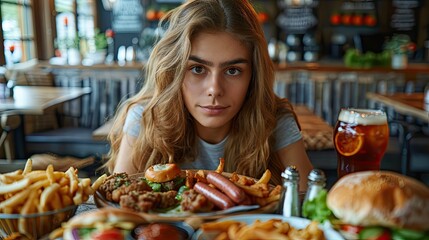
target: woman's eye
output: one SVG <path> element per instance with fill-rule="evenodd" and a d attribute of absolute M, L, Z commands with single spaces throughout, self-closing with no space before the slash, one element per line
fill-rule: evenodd
<path fill-rule="evenodd" d="M 234 76 L 239 74 L 242 72 L 238 69 L 236 68 L 231 68 L 229 69 L 225 72 L 229 75 L 233 75 Z"/>
<path fill-rule="evenodd" d="M 203 74 L 205 71 L 204 67 L 200 66 L 195 66 L 191 68 L 191 72 L 195 74 Z"/>

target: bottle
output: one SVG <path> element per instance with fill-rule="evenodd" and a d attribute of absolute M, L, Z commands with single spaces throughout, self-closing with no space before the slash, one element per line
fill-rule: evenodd
<path fill-rule="evenodd" d="M 326 184 L 326 177 L 323 171 L 319 169 L 314 169 L 309 173 L 308 178 L 308 186 L 306 194 L 304 199 L 304 203 L 311 200 L 315 198 L 320 191 L 325 188 Z"/>
<path fill-rule="evenodd" d="M 280 202 L 279 201 L 279 206 L 278 213 L 286 217 L 295 216 L 300 216 L 300 205 L 298 192 L 299 182 L 299 173 L 295 166 L 288 166 L 285 170 L 281 175 L 283 178 L 283 189 Z"/>
<path fill-rule="evenodd" d="M 14 89 L 16 85 L 16 81 L 13 79 L 9 79 L 6 85 L 7 89 L 6 94 L 6 98 L 13 98 L 14 96 Z"/>

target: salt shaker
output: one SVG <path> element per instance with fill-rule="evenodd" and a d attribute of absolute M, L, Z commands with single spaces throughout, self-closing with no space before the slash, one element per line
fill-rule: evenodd
<path fill-rule="evenodd" d="M 308 178 L 308 186 L 304 201 L 305 202 L 314 199 L 320 191 L 321 190 L 325 188 L 326 184 L 326 177 L 323 171 L 319 169 L 314 169 L 309 173 Z"/>
<path fill-rule="evenodd" d="M 281 175 L 283 179 L 283 189 L 280 202 L 279 201 L 279 206 L 278 213 L 286 217 L 295 216 L 300 216 L 300 204 L 299 200 L 298 191 L 299 173 L 295 166 L 288 166 L 285 170 Z"/>

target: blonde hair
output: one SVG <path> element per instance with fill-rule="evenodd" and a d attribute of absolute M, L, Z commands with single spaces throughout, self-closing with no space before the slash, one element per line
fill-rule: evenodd
<path fill-rule="evenodd" d="M 130 157 L 136 169 L 143 171 L 150 166 L 157 163 L 176 162 L 181 162 L 195 159 L 197 153 L 196 144 L 196 133 L 194 129 L 194 120 L 184 105 L 181 89 L 187 63 L 191 49 L 191 40 L 194 35 L 202 31 L 224 31 L 232 34 L 248 45 L 252 52 L 252 78 L 245 101 L 241 109 L 232 121 L 232 126 L 225 147 L 225 171 L 231 172 L 235 171 L 241 174 L 256 177 L 260 176 L 269 166 L 274 161 L 279 167 L 279 163 L 275 154 L 270 147 L 274 144 L 273 132 L 280 113 L 291 112 L 290 104 L 276 97 L 273 91 L 274 75 L 274 68 L 267 51 L 267 45 L 262 28 L 257 19 L 255 10 L 247 0 L 191 0 L 174 9 L 167 14 L 159 26 L 166 27 L 164 35 L 155 46 L 145 68 L 145 85 L 139 93 L 126 101 L 121 105 L 115 118 L 114 129 L 122 129 L 128 110 L 135 104 L 143 105 L 144 109 L 139 136 L 135 143 Z M 111 145 L 110 158 L 106 165 L 112 172 L 118 152 L 121 140 L 125 134 L 121 131 L 116 131 L 109 134 Z M 275 172 L 284 170 L 276 168 Z"/>

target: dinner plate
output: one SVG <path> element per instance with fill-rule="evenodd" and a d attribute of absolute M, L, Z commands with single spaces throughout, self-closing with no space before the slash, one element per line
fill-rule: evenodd
<path fill-rule="evenodd" d="M 242 214 L 244 215 L 231 216 L 216 220 L 219 221 L 226 221 L 230 220 L 239 221 L 247 224 L 251 224 L 257 220 L 263 221 L 267 221 L 271 219 L 280 219 L 285 222 L 287 222 L 293 227 L 299 229 L 305 228 L 309 224 L 311 223 L 311 220 L 303 218 L 297 217 L 284 217 L 280 215 L 272 214 Z M 331 227 L 319 224 L 319 228 L 324 231 L 325 238 L 328 240 L 344 240 L 343 236 L 332 228 Z M 200 229 L 198 229 L 194 234 L 190 240 L 207 240 L 212 239 L 218 234 L 215 231 L 205 232 Z"/>
<path fill-rule="evenodd" d="M 140 214 L 144 217 L 149 221 L 183 221 L 190 217 L 198 217 L 205 220 L 213 220 L 225 217 L 243 214 L 263 214 L 273 213 L 277 210 L 278 200 L 263 207 L 257 205 L 243 206 L 245 205 L 236 206 L 230 209 L 208 212 L 202 213 L 178 212 L 171 211 L 167 213 L 157 213 L 153 212 L 149 213 L 141 212 Z M 117 203 L 106 200 L 103 195 L 97 190 L 94 195 L 94 201 L 97 207 L 101 208 L 110 206 L 119 208 L 121 206 Z M 144 176 L 143 172 L 136 174 L 130 175 L 130 177 L 135 178 Z M 224 172 L 222 174 L 228 177 L 232 174 Z"/>

